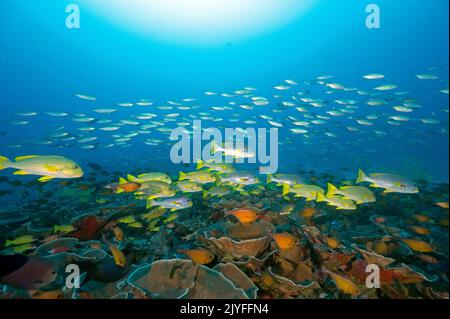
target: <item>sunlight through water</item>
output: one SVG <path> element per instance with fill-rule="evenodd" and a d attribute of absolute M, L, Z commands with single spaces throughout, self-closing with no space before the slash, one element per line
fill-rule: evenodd
<path fill-rule="evenodd" d="M 214 45 L 227 43 L 231 41 L 237 41 L 261 35 L 287 24 L 298 17 L 312 7 L 317 0 L 228 0 L 131 0 L 124 1 L 118 0 L 82 0 L 83 5 L 90 8 L 96 13 L 107 18 L 113 23 L 128 30 L 157 40 L 194 45 Z"/>

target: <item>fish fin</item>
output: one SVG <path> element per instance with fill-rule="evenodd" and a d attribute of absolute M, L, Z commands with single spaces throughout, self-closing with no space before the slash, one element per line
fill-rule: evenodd
<path fill-rule="evenodd" d="M 208 196 L 208 192 L 205 190 L 203 190 L 202 193 L 202 197 L 205 198 Z"/>
<path fill-rule="evenodd" d="M 317 193 L 317 202 L 325 202 L 326 200 L 326 196 L 325 198 L 324 194 L 320 193 Z"/>
<path fill-rule="evenodd" d="M 123 193 L 125 191 L 121 188 L 118 188 L 116 191 L 117 194 Z"/>
<path fill-rule="evenodd" d="M 49 165 L 47 164 L 43 167 L 45 167 L 45 169 L 51 172 L 57 172 L 58 170 L 59 169 L 55 166 L 53 165 Z"/>
<path fill-rule="evenodd" d="M 269 174 L 267 176 L 266 184 L 268 184 L 272 182 L 272 176 L 273 175 Z"/>
<path fill-rule="evenodd" d="M 364 202 L 362 201 L 357 201 L 356 204 L 359 205 L 364 204 Z"/>
<path fill-rule="evenodd" d="M 360 183 L 366 181 L 367 181 L 367 176 L 360 168 L 359 170 L 356 183 Z"/>
<path fill-rule="evenodd" d="M 386 194 L 390 193 L 394 193 L 396 191 L 386 189 L 382 192 Z"/>
<path fill-rule="evenodd" d="M 29 156 L 20 156 L 15 158 L 15 161 L 18 162 L 29 159 L 38 157 L 35 155 L 31 155 Z"/>
<path fill-rule="evenodd" d="M 175 208 L 171 208 L 170 211 L 173 212 L 177 211 L 179 209 Z"/>
<path fill-rule="evenodd" d="M 197 166 L 196 169 L 198 170 L 202 169 L 205 165 L 205 164 L 200 158 L 197 162 Z"/>
<path fill-rule="evenodd" d="M 179 180 L 183 180 L 187 179 L 187 174 L 183 172 L 180 172 L 179 175 Z"/>
<path fill-rule="evenodd" d="M 40 182 L 45 183 L 55 178 L 52 176 L 44 176 L 38 179 Z"/>
<path fill-rule="evenodd" d="M 138 179 L 134 176 L 130 174 L 128 174 L 127 177 L 128 181 L 129 181 L 133 182 L 137 180 Z"/>
<path fill-rule="evenodd" d="M 0 156 L 0 170 L 2 170 L 8 168 L 11 163 L 9 159 L 3 156 Z"/>
<path fill-rule="evenodd" d="M 120 179 L 119 177 L 119 184 L 121 185 L 129 183 L 128 182 L 126 179 L 121 177 Z"/>
<path fill-rule="evenodd" d="M 290 193 L 291 189 L 289 185 L 287 184 L 283 184 L 282 196 L 284 196 Z"/>
<path fill-rule="evenodd" d="M 19 170 L 13 173 L 15 175 L 29 175 L 29 173 L 23 170 Z"/>
<path fill-rule="evenodd" d="M 351 188 L 353 186 L 344 186 L 339 189 L 344 190 Z"/>
<path fill-rule="evenodd" d="M 328 183 L 328 190 L 327 195 L 328 197 L 332 197 L 333 195 L 337 194 L 338 188 L 332 184 L 330 183 Z"/>
<path fill-rule="evenodd" d="M 223 178 L 220 176 L 216 176 L 216 185 L 221 185 L 223 182 Z"/>

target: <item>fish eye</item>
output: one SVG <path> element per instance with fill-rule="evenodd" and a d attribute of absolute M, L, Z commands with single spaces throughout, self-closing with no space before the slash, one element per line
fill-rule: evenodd
<path fill-rule="evenodd" d="M 74 169 L 76 170 L 80 168 L 78 165 L 74 165 L 73 168 Z"/>
<path fill-rule="evenodd" d="M 402 184 L 400 186 L 401 189 L 405 189 L 406 187 L 406 185 Z"/>

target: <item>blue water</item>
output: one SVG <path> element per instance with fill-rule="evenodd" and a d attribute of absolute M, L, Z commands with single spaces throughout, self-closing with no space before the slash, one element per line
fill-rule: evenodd
<path fill-rule="evenodd" d="M 225 118 L 232 113 L 242 114 L 242 121 L 261 115 L 269 115 L 286 125 L 280 129 L 280 172 L 297 172 L 302 169 L 326 172 L 341 178 L 354 178 L 358 168 L 374 171 L 400 173 L 412 178 L 425 178 L 431 182 L 448 182 L 448 112 L 448 95 L 438 92 L 448 87 L 448 0 L 423 1 L 417 0 L 376 1 L 382 11 L 382 28 L 374 30 L 365 27 L 367 1 L 353 0 L 334 0 L 320 1 L 296 20 L 275 30 L 247 39 L 224 41 L 224 45 L 198 46 L 154 39 L 130 32 L 82 6 L 82 27 L 78 30 L 70 30 L 64 27 L 66 5 L 78 1 L 26 0 L 8 0 L 0 2 L 0 75 L 1 131 L 6 134 L 0 136 L 1 154 L 8 157 L 31 154 L 50 154 L 67 156 L 85 165 L 89 162 L 95 162 L 112 171 L 157 170 L 175 173 L 186 168 L 171 164 L 169 156 L 170 142 L 159 132 L 134 138 L 128 147 L 103 149 L 100 144 L 111 144 L 111 132 L 81 133 L 76 129 L 91 123 L 73 123 L 70 118 L 50 118 L 45 111 L 82 113 L 99 118 L 128 119 L 144 112 L 159 114 L 181 113 L 183 117 L 200 112 L 210 112 L 211 116 Z M 371 114 L 382 116 L 372 127 L 359 126 L 347 118 L 331 117 L 326 125 L 314 128 L 316 135 L 305 144 L 304 136 L 291 134 L 288 115 L 300 118 L 301 114 L 291 108 L 278 114 L 271 113 L 279 101 L 275 101 L 268 106 L 245 110 L 238 108 L 228 112 L 212 112 L 209 107 L 227 104 L 240 98 L 206 97 L 204 91 L 231 92 L 248 86 L 258 88 L 257 95 L 268 96 L 279 93 L 289 98 L 297 91 L 310 90 L 309 96 L 331 101 L 340 98 L 354 98 L 360 101 L 356 118 Z M 423 107 L 408 115 L 412 120 L 399 126 L 386 125 L 386 117 L 400 114 L 391 109 L 395 102 L 389 102 L 386 106 L 370 107 L 364 104 L 366 97 L 352 92 L 339 92 L 329 96 L 322 87 L 302 85 L 304 81 L 314 81 L 319 75 L 334 75 L 333 81 L 363 90 L 370 90 L 376 85 L 396 83 L 401 91 L 408 91 Z M 29 141 L 45 139 L 63 125 L 63 131 L 79 136 L 98 136 L 95 150 L 82 150 L 76 142 L 36 146 Z M 189 111 L 163 111 L 153 107 L 118 107 L 117 103 L 149 99 L 159 106 L 193 96 L 203 108 Z M 300 82 L 295 92 L 275 92 L 273 87 L 287 78 Z M 360 78 L 367 73 L 383 73 L 387 79 L 373 82 Z M 117 113 L 106 115 L 92 114 L 92 108 L 119 108 Z M 421 81 L 414 76 L 420 73 L 431 73 L 439 76 L 439 80 Z M 155 147 L 144 144 L 146 138 L 157 138 L 165 141 Z M 96 97 L 98 101 L 90 102 L 76 98 L 74 94 L 84 94 Z M 420 123 L 420 118 L 433 118 L 441 121 L 436 126 Z M 38 115 L 31 118 L 18 117 L 15 112 L 36 111 Z M 232 127 L 225 121 L 218 123 L 205 121 L 204 126 Z M 18 120 L 31 120 L 26 126 L 8 124 Z M 358 126 L 360 132 L 346 132 L 344 126 Z M 311 109 L 312 114 L 326 115 L 326 109 Z M 257 117 L 257 127 L 268 127 L 267 122 Z M 387 137 L 378 137 L 373 130 L 385 131 Z M 123 134 L 137 129 L 130 126 L 117 134 Z M 326 137 L 325 132 L 337 134 L 336 138 Z"/>
<path fill-rule="evenodd" d="M 224 289 L 216 265 L 234 265 L 243 272 L 234 279 L 248 276 L 259 298 L 375 298 L 448 298 L 448 234 L 449 124 L 448 118 L 449 0 L 318 0 L 302 14 L 286 15 L 286 21 L 250 34 L 238 25 L 211 41 L 182 30 L 177 34 L 157 34 L 170 25 L 153 26 L 153 37 L 143 26 L 140 32 L 110 16 L 107 7 L 95 9 L 92 4 L 117 0 L 0 0 L 0 264 L 0 298 L 37 298 L 42 291 L 60 291 L 65 298 L 163 298 L 172 297 L 185 286 L 202 298 L 229 296 L 227 291 L 240 287 L 230 276 Z M 278 145 L 278 173 L 296 174 L 295 179 L 324 189 L 299 195 L 305 188 L 266 182 L 266 176 L 249 177 L 248 172 L 236 183 L 222 183 L 228 176 L 214 170 L 202 170 L 209 182 L 195 180 L 196 191 L 182 189 L 180 173 L 196 171 L 196 163 L 175 164 L 169 154 L 175 142 L 168 137 L 181 124 L 188 129 L 200 118 L 204 129 L 240 128 L 245 129 L 278 128 L 279 139 L 270 141 Z M 26 155 L 59 155 L 73 160 L 85 170 L 82 179 L 54 179 L 45 184 L 36 181 L 40 176 L 16 175 L 7 160 Z M 386 174 L 354 191 L 366 194 L 352 198 L 348 187 L 333 195 L 333 186 L 354 185 L 359 168 L 366 173 L 389 173 L 403 176 L 386 186 Z M 138 291 L 137 281 L 154 286 L 153 278 L 140 279 L 154 261 L 163 261 L 168 283 L 160 284 L 161 293 Z M 365 288 L 368 260 L 363 248 L 386 271 L 379 290 Z M 81 259 L 82 289 L 68 289 L 64 269 Z M 365 8 L 373 1 L 381 8 L 381 29 L 367 29 Z M 68 29 L 65 24 L 68 4 L 78 4 L 81 11 L 81 29 Z M 153 172 L 167 173 L 173 183 L 148 182 L 127 176 Z M 362 288 L 361 293 L 342 290 L 332 273 L 338 273 Z M 210 272 L 213 282 L 196 267 L 194 276 L 178 262 L 189 263 L 188 257 Z M 245 170 L 258 174 L 262 163 L 235 164 L 239 175 Z M 189 249 L 205 248 L 199 259 L 188 254 Z M 385 79 L 367 80 L 362 76 L 375 73 L 383 74 Z M 263 4 L 284 2 L 292 4 L 294 0 L 254 0 Z M 252 98 L 265 97 L 269 105 L 259 106 Z M 163 283 L 166 278 L 154 269 L 155 282 Z M 236 13 L 252 20 L 253 14 L 246 9 Z M 113 114 L 98 114 L 97 109 L 116 109 Z M 376 90 L 381 85 L 396 85 L 393 90 Z M 380 100 L 385 104 L 371 107 L 368 100 Z M 257 90 L 242 94 L 235 92 L 249 87 Z M 43 165 L 47 172 L 55 172 L 54 165 Z M 153 105 L 137 105 L 143 101 L 151 101 Z M 148 13 L 148 21 L 158 17 Z M 117 131 L 101 130 L 113 126 Z M 399 112 L 407 106 L 410 112 Z M 180 277 L 184 284 L 174 283 Z M 123 4 L 139 1 L 123 0 Z M 226 193 L 213 195 L 214 190 Z"/>

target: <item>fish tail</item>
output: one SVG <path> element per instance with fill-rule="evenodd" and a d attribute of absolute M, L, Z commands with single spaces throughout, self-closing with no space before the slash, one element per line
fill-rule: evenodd
<path fill-rule="evenodd" d="M 333 195 L 337 194 L 338 188 L 332 184 L 330 183 L 328 183 L 328 189 L 327 196 L 330 197 L 335 196 Z"/>
<path fill-rule="evenodd" d="M 6 169 L 6 168 L 10 167 L 11 163 L 11 162 L 7 157 L 1 156 L 0 157 L 0 170 Z"/>
<path fill-rule="evenodd" d="M 179 179 L 180 181 L 183 180 L 187 179 L 187 174 L 183 172 L 180 172 L 179 175 Z"/>
<path fill-rule="evenodd" d="M 11 240 L 6 240 L 5 247 L 8 247 L 14 245 L 14 242 Z"/>
<path fill-rule="evenodd" d="M 208 191 L 204 190 L 202 192 L 202 197 L 205 198 L 208 196 Z"/>
<path fill-rule="evenodd" d="M 272 182 L 272 176 L 273 175 L 269 174 L 268 173 L 266 183 L 268 184 Z"/>
<path fill-rule="evenodd" d="M 326 200 L 326 199 L 325 195 L 321 193 L 317 193 L 317 200 L 315 201 L 320 202 L 325 202 Z"/>
<path fill-rule="evenodd" d="M 282 195 L 284 196 L 290 193 L 291 190 L 289 185 L 287 184 L 283 184 L 283 188 Z"/>
<path fill-rule="evenodd" d="M 360 183 L 366 181 L 367 181 L 367 176 L 360 168 L 359 170 L 357 178 L 357 181 L 355 182 Z"/>
<path fill-rule="evenodd" d="M 216 185 L 221 185 L 223 182 L 223 178 L 220 176 L 216 176 Z"/>
<path fill-rule="evenodd" d="M 198 170 L 202 169 L 205 165 L 203 164 L 205 164 L 200 158 L 197 162 L 197 166 L 196 169 Z"/>

